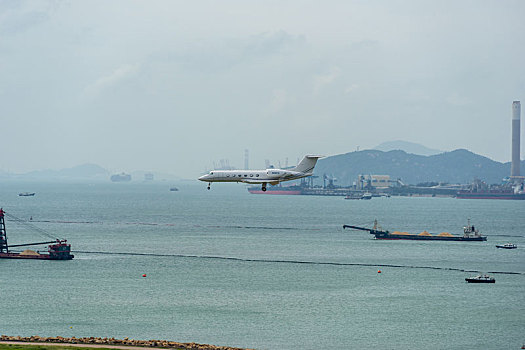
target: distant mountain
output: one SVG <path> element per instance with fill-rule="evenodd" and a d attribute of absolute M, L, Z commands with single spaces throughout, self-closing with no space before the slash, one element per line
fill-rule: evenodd
<path fill-rule="evenodd" d="M 399 150 L 385 152 L 377 150 L 368 150 L 348 153 L 320 159 L 314 171 L 315 175 L 319 175 L 322 182 L 323 173 L 337 178 L 337 184 L 343 186 L 350 185 L 356 180 L 358 175 L 365 174 L 389 175 L 393 179 L 400 178 L 405 184 L 414 184 L 425 182 L 470 183 L 475 178 L 483 180 L 489 183 L 499 183 L 510 174 L 510 163 L 501 163 L 463 149 L 452 151 L 430 156 L 424 156 L 412 154 Z M 522 174 L 525 169 L 525 161 L 521 161 Z"/>
<path fill-rule="evenodd" d="M 83 164 L 71 168 L 67 168 L 59 170 L 53 170 L 49 169 L 45 170 L 34 171 L 22 174 L 16 174 L 4 172 L 0 170 L 0 178 L 4 178 L 28 180 L 73 181 L 83 180 L 96 181 L 110 181 L 110 176 L 114 174 L 110 172 L 106 169 L 95 164 Z M 136 171 L 132 173 L 132 181 L 145 181 L 145 174 L 152 174 L 155 181 L 166 181 L 179 180 L 179 177 L 166 173 L 143 171 Z"/>
<path fill-rule="evenodd" d="M 375 147 L 374 150 L 378 150 L 386 152 L 394 150 L 401 150 L 407 153 L 419 155 L 428 156 L 439 154 L 445 152 L 438 150 L 429 148 L 420 144 L 404 141 L 399 140 L 393 141 L 385 142 Z"/>
<path fill-rule="evenodd" d="M 110 173 L 105 169 L 97 165 L 93 164 L 84 164 L 69 168 L 58 170 L 43 170 L 30 172 L 25 174 L 19 175 L 17 177 L 29 178 L 34 179 L 102 179 L 107 179 Z"/>

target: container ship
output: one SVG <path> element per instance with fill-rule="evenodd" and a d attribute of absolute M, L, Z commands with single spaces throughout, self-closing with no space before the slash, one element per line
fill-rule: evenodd
<path fill-rule="evenodd" d="M 383 230 L 378 225 L 375 219 L 373 228 L 367 228 L 350 225 L 343 225 L 343 229 L 347 228 L 351 229 L 367 231 L 375 236 L 375 239 L 392 240 L 428 240 L 451 241 L 486 241 L 488 237 L 480 235 L 478 230 L 472 225 L 470 225 L 470 219 L 467 225 L 463 229 L 464 234 L 461 236 L 456 236 L 447 232 L 443 232 L 438 234 L 432 234 L 426 231 L 424 231 L 418 234 L 411 234 L 413 233 L 395 231 L 391 233 L 387 230 Z"/>
<path fill-rule="evenodd" d="M 75 257 L 71 253 L 71 245 L 67 243 L 67 240 L 56 239 L 44 242 L 19 244 L 13 245 L 8 245 L 5 224 L 5 216 L 9 215 L 0 207 L 0 259 L 29 259 L 52 260 L 70 260 Z M 27 249 L 21 252 L 12 252 L 10 248 L 17 247 L 42 245 L 49 244 L 47 253 L 42 253 Z M 13 215 L 9 214 L 10 217 L 24 224 L 24 221 L 18 218 Z M 37 229 L 38 232 L 47 235 L 45 236 L 50 236 L 48 233 L 41 229 Z M 33 227 L 32 225 L 26 223 L 26 226 Z"/>

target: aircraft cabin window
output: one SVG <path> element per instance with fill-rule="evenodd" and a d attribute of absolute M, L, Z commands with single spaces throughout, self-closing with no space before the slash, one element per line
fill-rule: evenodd
<path fill-rule="evenodd" d="M 250 177 L 253 177 L 253 174 L 250 174 Z"/>
<path fill-rule="evenodd" d="M 242 177 L 241 173 L 240 175 L 239 173 L 238 177 Z"/>
<path fill-rule="evenodd" d="M 249 175 L 245 174 L 244 173 L 244 177 L 247 177 Z"/>
<path fill-rule="evenodd" d="M 256 174 L 256 177 L 259 177 L 259 174 Z"/>

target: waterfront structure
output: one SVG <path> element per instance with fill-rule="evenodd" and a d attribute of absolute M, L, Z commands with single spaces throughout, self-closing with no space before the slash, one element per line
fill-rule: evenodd
<path fill-rule="evenodd" d="M 373 189 L 371 188 L 380 189 L 385 189 L 392 186 L 391 185 L 390 175 L 358 175 L 357 185 L 357 189 L 363 190 L 364 189 Z"/>

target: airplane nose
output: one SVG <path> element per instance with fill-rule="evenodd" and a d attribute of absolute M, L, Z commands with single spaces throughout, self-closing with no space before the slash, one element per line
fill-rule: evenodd
<path fill-rule="evenodd" d="M 208 176 L 208 174 L 207 174 L 205 175 L 204 175 L 198 178 L 198 180 L 202 181 L 206 181 L 206 180 Z"/>

